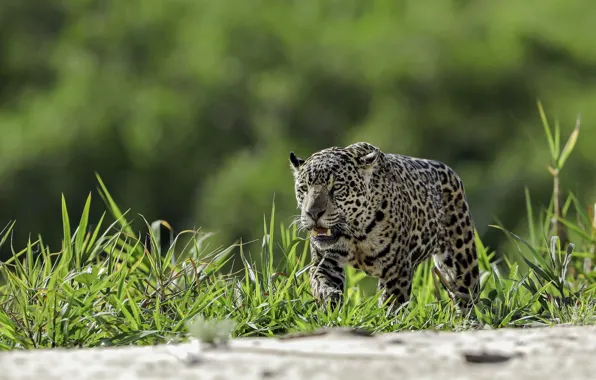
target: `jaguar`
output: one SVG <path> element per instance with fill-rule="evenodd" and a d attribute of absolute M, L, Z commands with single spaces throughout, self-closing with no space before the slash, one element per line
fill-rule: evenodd
<path fill-rule="evenodd" d="M 435 273 L 447 291 L 459 313 L 469 311 L 478 294 L 479 271 L 474 226 L 463 182 L 453 169 L 440 161 L 384 152 L 368 142 L 359 142 L 343 147 L 331 147 L 315 152 L 304 160 L 291 151 L 289 155 L 289 162 L 294 181 L 294 189 L 299 215 L 299 229 L 308 231 L 311 256 L 309 275 L 312 294 L 318 303 L 336 305 L 342 302 L 345 283 L 345 266 L 349 265 L 377 278 L 381 304 L 396 308 L 410 301 L 414 272 L 420 263 L 432 256 Z"/>

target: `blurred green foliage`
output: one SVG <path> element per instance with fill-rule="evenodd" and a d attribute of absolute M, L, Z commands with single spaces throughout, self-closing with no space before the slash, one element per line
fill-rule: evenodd
<path fill-rule="evenodd" d="M 269 1 L 257 0 L 174 0 L 167 2 L 152 0 L 3 0 L 0 9 L 0 221 L 16 220 L 15 245 L 21 246 L 29 234 L 43 233 L 45 241 L 59 243 L 62 227 L 51 222 L 60 211 L 60 193 L 66 194 L 76 215 L 82 208 L 88 192 L 96 187 L 94 172 L 100 174 L 118 202 L 151 220 L 165 219 L 177 230 L 196 227 L 219 231 L 219 241 L 225 245 L 240 237 L 245 241 L 262 236 L 262 222 L 275 196 L 278 220 L 296 214 L 292 182 L 287 161 L 289 149 L 303 156 L 325 147 L 367 140 L 387 151 L 443 160 L 458 171 L 464 179 L 480 236 L 492 248 L 503 240 L 502 234 L 486 227 L 497 219 L 510 229 L 524 228 L 524 186 L 531 187 L 533 199 L 549 201 L 552 181 L 544 166 L 550 162 L 535 101 L 541 99 L 549 116 L 559 119 L 567 136 L 578 112 L 582 113 L 582 137 L 562 179 L 563 190 L 573 190 L 581 200 L 594 201 L 595 140 L 596 92 L 596 43 L 592 36 L 596 15 L 590 2 L 453 0 L 402 1 L 306 0 Z"/>

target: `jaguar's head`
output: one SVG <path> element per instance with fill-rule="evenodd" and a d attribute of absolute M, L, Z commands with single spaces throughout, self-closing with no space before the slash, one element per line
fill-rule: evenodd
<path fill-rule="evenodd" d="M 356 143 L 344 148 L 332 147 L 316 152 L 306 159 L 300 158 L 290 151 L 289 159 L 294 178 L 296 200 L 300 214 L 300 228 L 310 231 L 312 241 L 319 246 L 330 245 L 335 243 L 343 237 L 348 238 L 365 228 L 362 221 L 368 210 L 368 205 L 370 198 L 370 187 L 371 179 L 383 159 L 383 153 L 373 145 L 366 143 Z"/>

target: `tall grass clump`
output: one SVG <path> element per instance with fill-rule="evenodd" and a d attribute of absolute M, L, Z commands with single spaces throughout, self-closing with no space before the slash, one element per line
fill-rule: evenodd
<path fill-rule="evenodd" d="M 297 229 L 275 220 L 275 204 L 268 218 L 264 218 L 263 237 L 259 244 L 236 244 L 225 248 L 209 249 L 209 234 L 198 230 L 181 231 L 165 244 L 161 240 L 161 228 L 174 232 L 166 221 L 149 222 L 140 216 L 146 227 L 144 232 L 135 231 L 129 212 L 122 212 L 98 175 L 99 191 L 105 210 L 97 223 L 89 223 L 92 198 L 90 193 L 78 220 L 73 220 L 63 196 L 62 203 L 63 240 L 60 249 L 54 251 L 38 236 L 19 251 L 10 246 L 12 256 L 0 265 L 0 348 L 83 347 L 136 344 L 141 345 L 184 340 L 191 334 L 207 341 L 225 340 L 227 336 L 272 336 L 294 331 L 308 331 L 325 326 L 354 326 L 375 332 L 426 329 L 458 330 L 474 327 L 498 327 L 549 325 L 559 323 L 594 324 L 594 274 L 592 263 L 596 249 L 596 222 L 593 212 L 595 205 L 587 207 L 571 193 L 564 197 L 559 176 L 579 137 L 579 121 L 561 150 L 559 124 L 551 130 L 540 106 L 541 114 L 552 160 L 548 167 L 553 179 L 553 196 L 548 206 L 536 214 L 527 188 L 528 237 L 524 238 L 498 225 L 518 249 L 499 257 L 476 236 L 481 274 L 481 295 L 470 316 L 457 316 L 443 288 L 437 285 L 430 260 L 421 265 L 415 274 L 411 301 L 393 315 L 378 305 L 378 292 L 366 285 L 369 279 L 361 272 L 348 267 L 344 305 L 336 309 L 320 308 L 313 302 L 308 281 L 309 255 L 307 238 L 299 236 Z M 11 222 L 0 232 L 0 245 L 8 244 L 15 223 Z"/>
<path fill-rule="evenodd" d="M 596 222 L 593 212 L 590 217 L 585 211 L 586 206 L 579 201 L 571 191 L 565 198 L 561 186 L 560 174 L 578 139 L 580 128 L 580 119 L 578 115 L 576 123 L 563 148 L 561 148 L 561 130 L 558 122 L 551 128 L 541 104 L 537 103 L 550 153 L 550 162 L 545 165 L 553 180 L 552 194 L 548 206 L 539 213 L 535 213 L 529 189 L 525 190 L 529 237 L 525 239 L 509 231 L 502 226 L 492 226 L 503 231 L 514 242 L 518 249 L 515 254 L 504 256 L 506 275 L 499 272 L 494 263 L 485 262 L 484 267 L 491 265 L 494 270 L 484 272 L 486 276 L 485 289 L 491 289 L 484 300 L 486 308 L 476 314 L 481 318 L 488 321 L 500 320 L 501 325 L 507 324 L 514 318 L 534 323 L 573 322 L 593 323 L 592 313 L 594 309 L 594 270 L 590 264 L 595 252 Z M 589 247 L 589 252 L 577 249 L 578 244 L 583 248 Z M 587 208 L 594 210 L 595 204 Z M 538 220 L 540 228 L 535 225 Z M 528 269 L 521 272 L 522 267 Z"/>

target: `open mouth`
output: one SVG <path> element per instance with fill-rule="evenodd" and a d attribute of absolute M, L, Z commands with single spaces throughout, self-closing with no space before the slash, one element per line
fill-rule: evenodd
<path fill-rule="evenodd" d="M 311 238 L 312 238 L 319 241 L 330 241 L 335 239 L 335 237 L 331 229 L 327 228 L 323 228 L 317 227 L 318 228 L 313 228 L 311 231 Z"/>

